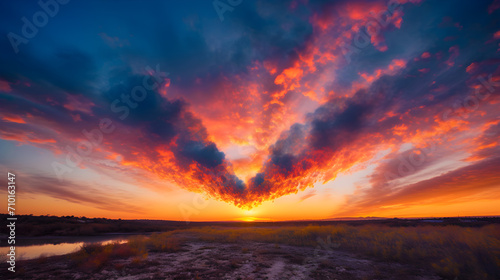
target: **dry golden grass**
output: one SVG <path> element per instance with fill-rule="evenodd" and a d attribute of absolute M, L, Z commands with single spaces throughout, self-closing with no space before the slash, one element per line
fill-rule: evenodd
<path fill-rule="evenodd" d="M 180 250 L 184 241 L 183 236 L 194 235 L 200 240 L 211 242 L 241 242 L 252 241 L 269 243 L 279 247 L 279 244 L 302 246 L 320 247 L 324 249 L 336 249 L 360 253 L 381 260 L 412 264 L 431 269 L 444 278 L 453 279 L 500 279 L 500 225 L 492 225 L 476 228 L 448 226 L 393 227 L 377 225 L 366 225 L 358 226 L 340 225 L 318 226 L 311 225 L 268 228 L 264 227 L 235 228 L 213 227 L 206 227 L 172 231 L 158 234 L 154 234 L 149 237 L 139 237 L 133 238 L 126 244 L 113 244 L 103 245 L 91 244 L 83 246 L 81 250 L 72 255 L 72 259 L 77 266 L 86 270 L 98 270 L 112 259 L 133 257 L 133 262 L 138 263 L 147 258 L 148 252 L 176 252 Z M 243 248 L 241 252 L 245 253 L 248 249 Z"/>
<path fill-rule="evenodd" d="M 164 233 L 157 233 L 153 234 L 146 240 L 146 244 L 148 248 L 152 251 L 159 252 L 176 252 L 181 250 L 181 246 L 184 241 L 182 238 L 172 236 L 172 232 L 166 232 Z"/>
<path fill-rule="evenodd" d="M 342 225 L 333 225 L 331 226 L 319 226 L 267 228 L 225 228 L 207 227 L 190 229 L 183 232 L 199 233 L 199 238 L 206 241 L 229 242 L 253 241 L 300 246 L 321 246 L 325 248 L 344 250 L 360 253 L 383 260 L 415 264 L 433 269 L 440 276 L 450 279 L 500 279 L 500 225 L 491 225 L 480 228 L 471 228 L 452 226 L 393 227 L 373 225 L 354 226 Z"/>
<path fill-rule="evenodd" d="M 95 243 L 88 244 L 84 244 L 79 251 L 75 252 L 71 256 L 72 263 L 79 268 L 85 271 L 93 271 L 98 270 L 108 263 L 112 259 L 126 258 L 134 256 L 138 259 L 142 260 L 147 258 L 147 251 L 143 240 L 137 239 L 136 240 L 132 239 L 127 244 L 112 243 L 104 245 Z"/>
<path fill-rule="evenodd" d="M 112 243 L 104 245 L 96 243 L 84 244 L 79 251 L 75 252 L 71 256 L 72 263 L 79 268 L 85 271 L 95 271 L 101 269 L 104 265 L 108 264 L 110 260 L 117 259 L 124 259 L 132 257 L 132 264 L 138 264 L 147 259 L 149 251 L 154 252 L 175 252 L 180 250 L 183 240 L 179 238 L 171 236 L 172 232 L 168 232 L 164 233 L 154 234 L 149 237 L 141 236 L 133 237 L 129 239 L 128 243 L 121 244 L 117 243 Z"/>

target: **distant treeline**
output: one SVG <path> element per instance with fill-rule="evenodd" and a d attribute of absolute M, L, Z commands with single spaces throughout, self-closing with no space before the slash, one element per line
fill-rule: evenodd
<path fill-rule="evenodd" d="M 17 215 L 16 230 L 16 234 L 21 237 L 50 236 L 86 236 L 99 235 L 107 233 L 142 233 L 162 231 L 168 231 L 185 227 L 187 223 L 183 222 L 155 221 L 141 220 L 127 220 L 99 218 L 92 218 L 68 216 L 59 217 L 55 216 L 45 216 Z M 0 227 L 0 234 L 7 235 L 7 227 Z M 4 214 L 0 214 L 0 219 L 5 220 L 8 215 Z"/>
<path fill-rule="evenodd" d="M 54 236 L 85 236 L 100 235 L 108 233 L 140 233 L 161 232 L 203 226 L 251 227 L 266 227 L 320 225 L 332 225 L 341 224 L 354 226 L 371 224 L 388 226 L 393 227 L 409 227 L 423 225 L 423 224 L 437 226 L 456 225 L 464 227 L 479 227 L 490 224 L 500 224 L 500 217 L 494 217 L 437 218 L 431 219 L 427 218 L 417 219 L 386 219 L 378 218 L 371 220 L 372 219 L 316 221 L 294 221 L 272 222 L 194 222 L 155 220 L 130 220 L 65 216 L 60 217 L 45 215 L 40 216 L 28 215 L 17 215 L 16 232 L 19 237 Z M 0 235 L 7 235 L 8 227 L 0 227 Z M 6 221 L 8 214 L 0 214 L 0 219 Z"/>

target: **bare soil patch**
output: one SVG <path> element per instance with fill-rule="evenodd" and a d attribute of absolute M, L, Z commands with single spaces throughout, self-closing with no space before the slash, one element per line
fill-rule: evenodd
<path fill-rule="evenodd" d="M 442 279 L 431 272 L 413 266 L 396 263 L 375 261 L 337 250 L 319 250 L 315 248 L 264 243 L 247 241 L 238 243 L 228 243 L 199 241 L 193 235 L 182 246 L 181 251 L 169 253 L 165 252 L 150 252 L 145 260 L 138 260 L 134 257 L 112 260 L 99 270 L 91 272 L 82 271 L 72 266 L 69 256 L 57 256 L 19 262 L 15 265 L 17 270 L 15 274 L 7 271 L 7 267 L 2 264 L 0 274 L 13 279 L 124 279 L 132 280 L 147 279 L 284 279 L 288 280 L 301 279 L 404 279 L 413 280 Z"/>

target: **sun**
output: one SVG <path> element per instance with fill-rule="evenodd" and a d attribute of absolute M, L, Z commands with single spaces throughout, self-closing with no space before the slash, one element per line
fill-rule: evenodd
<path fill-rule="evenodd" d="M 251 209 L 253 210 L 243 210 L 243 214 L 246 216 L 251 216 L 255 214 L 255 210 Z"/>
<path fill-rule="evenodd" d="M 248 222 L 252 222 L 257 220 L 260 219 L 256 217 L 257 211 L 253 210 L 255 209 L 244 210 L 242 209 L 240 213 L 241 216 L 244 216 L 240 218 L 237 220 Z"/>

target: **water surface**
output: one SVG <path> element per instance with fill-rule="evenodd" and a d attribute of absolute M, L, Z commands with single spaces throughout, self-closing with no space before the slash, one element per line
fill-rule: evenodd
<path fill-rule="evenodd" d="M 46 237 L 23 239 L 16 239 L 15 251 L 16 255 L 16 260 L 21 260 L 34 259 L 43 256 L 61 255 L 71 253 L 78 250 L 86 243 L 99 243 L 104 245 L 113 242 L 123 243 L 128 242 L 128 239 L 135 235 L 108 234 L 110 235 L 96 236 L 86 236 L 56 237 Z M 1 255 L 4 259 L 9 252 L 10 247 L 4 239 L 0 244 L 0 257 Z"/>

